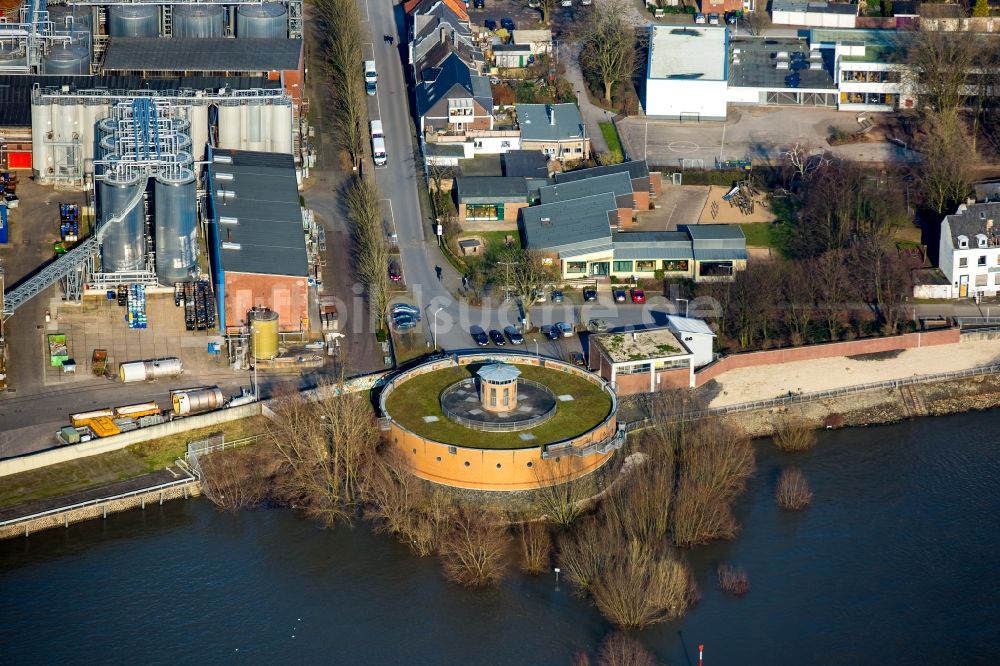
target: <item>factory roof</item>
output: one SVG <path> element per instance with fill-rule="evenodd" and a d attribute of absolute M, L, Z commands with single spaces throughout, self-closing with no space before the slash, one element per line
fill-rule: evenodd
<path fill-rule="evenodd" d="M 648 79 L 708 80 L 715 81 L 726 81 L 726 67 L 728 32 L 727 27 L 685 26 L 652 26 L 648 71 Z"/>
<path fill-rule="evenodd" d="M 515 107 L 521 134 L 522 141 L 555 141 L 577 139 L 585 136 L 585 130 L 579 109 L 576 104 L 570 103 L 560 104 L 519 104 Z"/>
<path fill-rule="evenodd" d="M 633 160 L 613 165 L 600 166 L 558 173 L 553 176 L 556 183 L 562 183 L 597 177 L 615 173 L 627 172 L 632 180 L 649 177 L 649 169 L 645 160 Z"/>
<path fill-rule="evenodd" d="M 0 127 L 31 127 L 31 93 L 36 84 L 42 89 L 52 88 L 57 89 L 67 86 L 71 92 L 95 90 L 103 92 L 112 91 L 125 93 L 137 90 L 175 91 L 184 90 L 216 90 L 224 87 L 241 90 L 259 88 L 269 89 L 280 88 L 280 82 L 267 80 L 263 77 L 183 77 L 147 78 L 135 76 L 61 76 L 29 75 L 0 75 Z"/>
<path fill-rule="evenodd" d="M 609 333 L 591 336 L 590 340 L 597 343 L 613 363 L 624 363 L 682 356 L 690 356 L 690 352 L 668 327 L 637 330 L 630 333 Z"/>
<path fill-rule="evenodd" d="M 578 198 L 590 195 L 608 192 L 615 196 L 632 195 L 633 191 L 631 180 L 627 173 L 621 172 L 598 176 L 593 178 L 562 183 L 540 188 L 539 195 L 543 204 Z"/>
<path fill-rule="evenodd" d="M 212 149 L 213 161 L 209 164 L 210 192 L 215 231 L 219 245 L 218 256 L 222 271 L 271 275 L 308 276 L 307 254 L 293 157 L 288 154 Z M 219 162 L 227 156 L 231 159 L 231 163 Z"/>
<path fill-rule="evenodd" d="M 527 248 L 553 250 L 563 247 L 578 246 L 582 244 L 600 243 L 607 244 L 611 241 L 611 219 L 616 216 L 617 204 L 614 196 L 608 192 L 585 197 L 524 208 L 520 210 L 524 242 Z"/>
<path fill-rule="evenodd" d="M 198 71 L 221 72 L 256 72 L 299 69 L 302 53 L 302 39 L 177 38 L 113 38 L 109 42 L 103 67 L 105 71 L 160 71 L 183 72 Z"/>
<path fill-rule="evenodd" d="M 833 49 L 819 49 L 811 51 L 807 40 L 791 38 L 769 38 L 765 40 L 757 39 L 738 39 L 731 42 L 731 55 L 729 77 L 729 86 L 734 87 L 769 88 L 794 90 L 789 85 L 790 77 L 797 73 L 795 90 L 836 90 L 837 86 L 832 74 L 834 69 Z M 785 53 L 789 57 L 780 59 L 788 68 L 778 69 L 778 53 Z"/>

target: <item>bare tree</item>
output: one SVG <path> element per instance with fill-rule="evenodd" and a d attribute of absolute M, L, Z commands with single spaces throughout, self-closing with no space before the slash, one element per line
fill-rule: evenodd
<path fill-rule="evenodd" d="M 604 541 L 607 535 L 595 516 L 589 516 L 577 524 L 572 532 L 560 535 L 558 540 L 559 548 L 559 562 L 566 577 L 574 586 L 575 591 L 582 596 L 588 594 L 604 567 L 610 545 Z"/>
<path fill-rule="evenodd" d="M 802 416 L 786 415 L 774 418 L 774 444 L 783 451 L 802 451 L 810 449 L 817 442 L 817 436 L 814 428 Z"/>
<path fill-rule="evenodd" d="M 939 215 L 953 211 L 956 206 L 964 200 L 971 190 L 972 177 L 969 170 L 971 152 L 961 127 L 957 112 L 953 110 L 945 113 L 927 113 L 929 131 L 920 147 L 922 158 L 915 171 L 916 180 L 926 204 Z"/>
<path fill-rule="evenodd" d="M 741 596 L 749 592 L 750 588 L 749 576 L 743 567 L 726 564 L 720 564 L 717 569 L 717 576 L 720 589 L 736 596 Z"/>
<path fill-rule="evenodd" d="M 517 529 L 521 550 L 520 566 L 522 571 L 531 574 L 540 574 L 549 570 L 549 560 L 552 544 L 548 529 L 544 523 L 536 522 L 521 524 Z"/>
<path fill-rule="evenodd" d="M 528 6 L 532 6 L 540 11 L 542 15 L 542 22 L 547 25 L 551 22 L 551 15 L 557 4 L 557 0 L 534 0 L 534 2 L 530 2 Z"/>
<path fill-rule="evenodd" d="M 770 17 L 767 12 L 765 3 L 759 3 L 755 10 L 744 15 L 742 19 L 744 25 L 749 33 L 753 36 L 761 36 L 770 27 L 771 23 Z"/>
<path fill-rule="evenodd" d="M 373 318 L 378 328 L 383 325 L 389 298 L 388 271 L 389 255 L 381 207 L 381 194 L 373 183 L 361 178 L 355 178 L 347 191 L 346 200 L 348 212 L 354 224 L 353 228 L 354 250 L 353 257 L 357 278 L 364 284 L 368 291 L 368 298 Z"/>
<path fill-rule="evenodd" d="M 364 32 L 361 28 L 360 12 L 357 4 L 351 0 L 319 0 L 318 6 L 327 28 L 326 62 L 332 83 L 333 113 L 337 128 L 335 135 L 340 145 L 349 155 L 353 165 L 357 167 L 363 155 L 367 137 L 367 106 L 362 73 Z"/>
<path fill-rule="evenodd" d="M 965 106 L 969 92 L 968 81 L 970 72 L 975 64 L 978 38 L 974 33 L 966 31 L 948 32 L 930 29 L 923 29 L 916 32 L 901 33 L 901 42 L 899 52 L 903 54 L 904 62 L 913 74 L 905 79 L 918 97 L 921 107 L 940 113 L 953 113 Z"/>
<path fill-rule="evenodd" d="M 776 502 L 781 508 L 791 511 L 801 510 L 811 503 L 813 494 L 803 473 L 797 468 L 789 468 L 782 471 L 778 480 L 775 493 Z"/>
<path fill-rule="evenodd" d="M 253 447 L 218 452 L 201 458 L 200 463 L 202 474 L 202 493 L 223 510 L 233 512 L 248 508 L 256 508 L 266 501 L 268 493 L 268 478 L 275 471 L 267 456 L 265 447 Z"/>
<path fill-rule="evenodd" d="M 853 292 L 853 284 L 847 268 L 846 250 L 830 250 L 810 262 L 810 273 L 816 276 L 818 287 L 817 302 L 831 341 L 837 341 L 843 323 L 842 319 L 848 297 Z"/>
<path fill-rule="evenodd" d="M 582 29 L 580 42 L 582 47 L 579 59 L 583 72 L 603 85 L 604 101 L 608 104 L 612 104 L 612 94 L 614 85 L 628 81 L 635 69 L 635 35 L 627 17 L 629 8 L 623 0 L 607 0 L 601 7 L 600 11 L 590 12 L 587 20 Z"/>
<path fill-rule="evenodd" d="M 688 436 L 682 446 L 680 462 L 682 479 L 688 479 L 725 503 L 743 491 L 747 480 L 753 473 L 755 465 L 755 454 L 753 446 L 744 432 L 731 423 L 720 418 L 701 420 Z"/>
<path fill-rule="evenodd" d="M 441 544 L 440 553 L 444 574 L 447 579 L 470 588 L 490 587 L 498 585 L 506 570 L 505 554 L 509 544 L 509 540 L 504 521 L 498 516 L 479 507 L 460 507 L 454 519 L 452 528 L 445 536 Z"/>
<path fill-rule="evenodd" d="M 792 344 L 797 346 L 805 342 L 814 316 L 817 284 L 808 274 L 810 263 L 801 261 L 786 261 L 780 265 L 782 302 L 785 323 L 788 329 Z"/>
<path fill-rule="evenodd" d="M 555 278 L 555 271 L 551 261 L 547 261 L 545 256 L 537 251 L 515 247 L 509 247 L 498 252 L 493 274 L 493 284 L 504 284 L 520 301 L 524 317 L 526 330 L 531 328 L 531 309 L 539 300 L 543 293 L 544 286 Z"/>
<path fill-rule="evenodd" d="M 656 666 L 656 661 L 653 655 L 636 639 L 617 630 L 603 639 L 598 649 L 598 666 Z"/>
<path fill-rule="evenodd" d="M 738 526 L 728 504 L 710 489 L 701 484 L 683 478 L 678 488 L 673 515 L 673 539 L 676 546 L 689 547 L 716 540 L 734 538 L 738 531 Z"/>

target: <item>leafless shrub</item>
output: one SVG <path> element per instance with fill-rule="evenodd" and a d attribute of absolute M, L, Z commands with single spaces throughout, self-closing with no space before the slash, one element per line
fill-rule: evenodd
<path fill-rule="evenodd" d="M 591 589 L 595 604 L 608 621 L 622 628 L 637 629 L 656 623 L 672 620 L 683 615 L 696 597 L 696 588 L 690 567 L 662 542 L 650 543 L 621 539 L 611 553 Z"/>
<path fill-rule="evenodd" d="M 551 523 L 561 528 L 567 528 L 584 513 L 586 501 L 589 494 L 586 484 L 577 481 L 559 482 L 555 480 L 571 476 L 575 476 L 583 461 L 575 456 L 565 456 L 553 464 L 545 466 L 544 471 L 536 471 L 535 476 L 541 487 L 535 491 L 535 495 L 546 519 Z"/>
<path fill-rule="evenodd" d="M 688 547 L 720 539 L 730 539 L 736 536 L 738 527 L 729 505 L 710 488 L 686 478 L 680 481 L 674 506 L 672 535 L 675 544 L 680 547 Z"/>
<path fill-rule="evenodd" d="M 542 523 L 533 522 L 519 526 L 518 531 L 521 551 L 520 567 L 523 572 L 531 574 L 540 574 L 548 571 L 551 548 L 551 538 L 547 527 Z"/>
<path fill-rule="evenodd" d="M 572 533 L 561 535 L 558 541 L 560 553 L 559 561 L 566 578 L 572 583 L 576 592 L 582 596 L 589 593 L 605 562 L 609 544 L 603 543 L 605 535 L 595 516 L 589 516 L 578 523 Z"/>
<path fill-rule="evenodd" d="M 572 666 L 591 666 L 591 661 L 589 656 L 586 651 L 581 649 L 582 650 L 577 650 L 573 657 Z"/>
<path fill-rule="evenodd" d="M 717 570 L 717 576 L 720 589 L 736 596 L 741 596 L 749 592 L 750 588 L 749 576 L 743 567 L 726 564 L 720 564 Z"/>
<path fill-rule="evenodd" d="M 786 415 L 774 419 L 774 444 L 783 451 L 802 451 L 810 449 L 817 441 L 816 432 L 806 420 L 798 416 Z"/>
<path fill-rule="evenodd" d="M 600 645 L 598 652 L 598 666 L 655 666 L 656 661 L 653 655 L 637 640 L 617 630 L 604 638 Z"/>
<path fill-rule="evenodd" d="M 470 588 L 478 588 L 498 585 L 506 570 L 506 554 L 509 544 L 509 538 L 505 525 L 499 516 L 480 508 L 462 507 L 457 511 L 452 528 L 444 536 L 439 550 L 445 577 L 449 580 Z"/>
<path fill-rule="evenodd" d="M 726 503 L 741 492 L 754 469 L 755 457 L 753 446 L 745 434 L 730 422 L 720 419 L 706 419 L 699 422 L 686 436 L 680 450 L 682 478 L 692 481 L 710 495 Z"/>
<path fill-rule="evenodd" d="M 670 513 L 675 482 L 672 462 L 648 457 L 644 463 L 634 466 L 621 486 L 609 492 L 603 501 L 602 506 L 609 521 L 620 526 L 627 537 L 641 541 L 650 541 L 665 538 L 670 526 Z"/>
<path fill-rule="evenodd" d="M 797 468 L 789 468 L 782 471 L 778 479 L 775 496 L 777 504 L 785 510 L 796 511 L 803 509 L 811 503 L 813 494 L 803 473 Z"/>
<path fill-rule="evenodd" d="M 266 499 L 268 494 L 267 479 L 273 471 L 262 448 L 254 446 L 248 448 L 222 451 L 201 457 L 200 462 L 202 473 L 202 493 L 221 509 L 231 512 L 259 507 Z"/>

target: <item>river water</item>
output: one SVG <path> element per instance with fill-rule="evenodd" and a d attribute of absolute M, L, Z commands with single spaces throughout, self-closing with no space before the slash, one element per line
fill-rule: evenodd
<path fill-rule="evenodd" d="M 512 574 L 499 590 L 472 593 L 442 581 L 435 558 L 418 558 L 389 538 L 370 535 L 364 527 L 326 531 L 284 509 L 224 515 L 205 500 L 182 501 L 0 543 L 0 659 L 1 663 L 506 664 L 567 664 L 578 647 L 592 650 L 609 629 L 595 610 L 549 576 L 534 579 Z M 744 530 L 735 541 L 696 549 L 690 556 L 704 596 L 682 620 L 644 630 L 638 637 L 663 660 L 673 665 L 697 664 L 697 644 L 705 644 L 706 664 L 909 664 L 1000 663 L 1000 547 L 1000 458 L 997 454 L 1000 410 L 923 420 L 889 426 L 822 433 L 819 445 L 807 454 L 782 454 L 761 441 L 757 474 L 735 508 Z M 800 514 L 784 514 L 774 506 L 771 492 L 779 469 L 792 462 L 804 470 L 815 492 L 813 505 Z M 714 568 L 722 560 L 746 567 L 753 587 L 743 599 L 721 595 L 714 586 Z"/>

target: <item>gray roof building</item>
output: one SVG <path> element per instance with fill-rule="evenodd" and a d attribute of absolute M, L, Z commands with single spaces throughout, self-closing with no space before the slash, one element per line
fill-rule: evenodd
<path fill-rule="evenodd" d="M 534 150 L 511 150 L 502 155 L 502 163 L 503 175 L 510 177 L 523 176 L 521 177 L 548 178 L 548 157 L 540 151 Z"/>
<path fill-rule="evenodd" d="M 213 149 L 208 174 L 213 262 L 217 271 L 307 277 L 308 271 L 306 247 L 293 157 L 289 154 Z"/>
<path fill-rule="evenodd" d="M 521 232 L 526 248 L 558 252 L 563 256 L 574 250 L 589 252 L 611 247 L 612 234 L 611 226 L 617 217 L 617 206 L 614 196 L 608 192 L 570 200 L 524 208 L 519 211 Z"/>
<path fill-rule="evenodd" d="M 747 260 L 746 240 L 742 230 L 739 225 L 727 224 L 708 224 L 704 225 L 688 225 L 679 227 L 691 237 L 694 259 L 701 261 L 728 260 Z"/>
<path fill-rule="evenodd" d="M 541 203 L 545 204 L 607 192 L 616 197 L 631 197 L 633 190 L 631 181 L 627 173 L 618 172 L 595 177 L 590 179 L 566 182 L 540 188 L 539 193 Z"/>
<path fill-rule="evenodd" d="M 457 54 L 451 53 L 439 67 L 425 73 L 422 82 L 416 88 L 415 95 L 418 114 L 422 118 L 439 102 L 450 97 L 471 97 L 483 107 L 487 113 L 492 113 L 493 106 L 492 93 L 488 78 L 475 73 L 462 60 Z"/>
<path fill-rule="evenodd" d="M 613 241 L 616 260 L 690 260 L 694 258 L 690 236 L 684 231 L 655 231 L 653 232 L 617 232 L 613 234 Z"/>
<path fill-rule="evenodd" d="M 557 184 L 591 178 L 618 173 L 628 173 L 630 178 L 635 180 L 649 177 L 649 169 L 645 160 L 634 160 L 612 165 L 600 166 L 563 172 L 554 175 L 554 179 Z"/>
<path fill-rule="evenodd" d="M 1000 246 L 1000 203 L 983 203 L 960 206 L 956 213 L 946 216 L 942 224 L 942 234 L 946 231 L 950 234 L 953 248 L 960 248 L 959 236 L 964 236 L 967 243 L 967 248 L 974 248 L 978 247 L 977 236 L 981 235 L 987 238 L 987 246 L 992 247 Z"/>
<path fill-rule="evenodd" d="M 456 196 L 459 203 L 474 204 L 487 204 L 501 202 L 527 202 L 529 197 L 529 191 L 526 179 L 490 176 L 456 177 Z"/>
<path fill-rule="evenodd" d="M 104 72 L 260 72 L 298 69 L 302 58 L 302 39 L 295 39 L 172 38 L 110 38 L 103 66 Z"/>
<path fill-rule="evenodd" d="M 586 132 L 579 109 L 575 104 L 569 103 L 561 104 L 517 104 L 515 108 L 521 133 L 522 141 L 536 141 L 549 142 L 579 139 L 585 137 Z"/>

